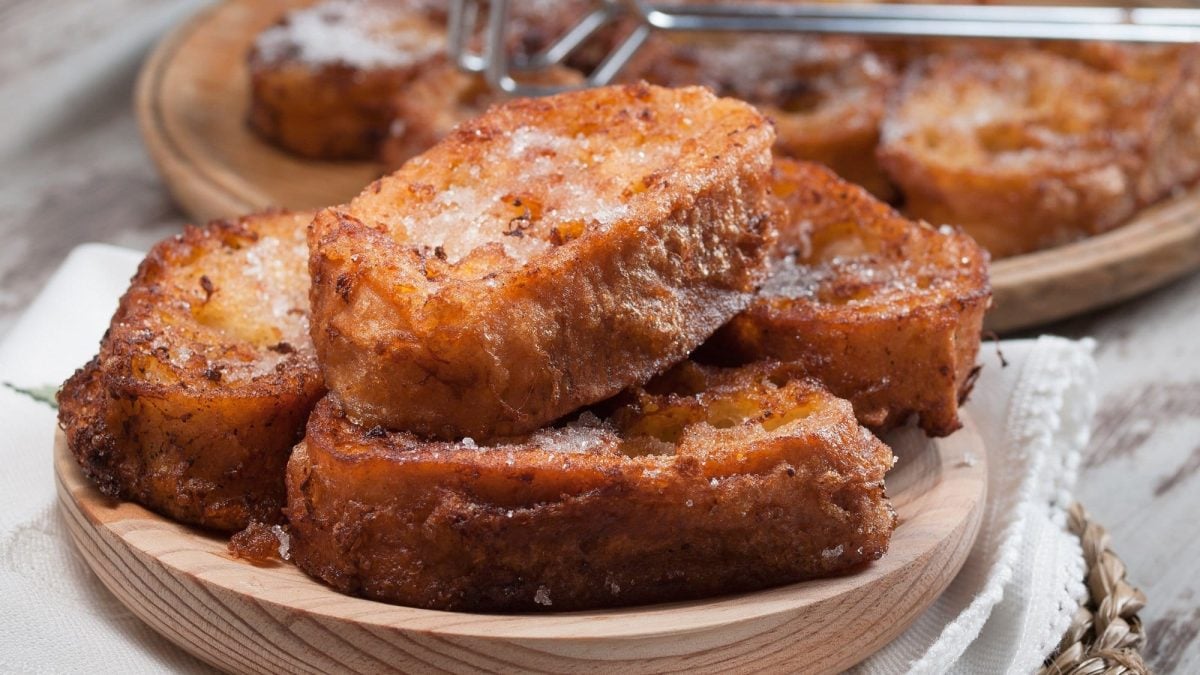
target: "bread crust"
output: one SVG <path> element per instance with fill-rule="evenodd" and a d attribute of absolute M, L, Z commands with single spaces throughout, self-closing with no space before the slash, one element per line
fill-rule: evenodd
<path fill-rule="evenodd" d="M 910 221 L 862 190 L 815 164 L 776 160 L 775 192 L 790 209 L 790 221 L 780 229 L 780 244 L 770 277 L 756 302 L 720 330 L 700 351 L 700 357 L 730 364 L 765 359 L 792 362 L 838 395 L 852 401 L 860 422 L 876 430 L 890 428 L 917 414 L 921 427 L 932 436 L 945 436 L 959 428 L 958 403 L 969 392 L 980 342 L 983 316 L 990 302 L 986 253 L 963 232 Z"/>
<path fill-rule="evenodd" d="M 310 408 L 324 391 L 307 329 L 305 229 L 311 214 L 269 214 L 187 228 L 183 234 L 161 242 L 150 251 L 121 300 L 96 357 L 67 381 L 59 395 L 59 420 L 72 451 L 87 476 L 107 495 L 135 501 L 177 520 L 220 530 L 237 530 L 254 520 L 277 523 L 284 498 L 283 470 L 291 448 L 300 437 Z"/>
<path fill-rule="evenodd" d="M 297 566 L 340 591 L 382 601 L 441 610 L 498 612 L 583 609 L 677 600 L 743 591 L 844 572 L 884 554 L 896 519 L 884 493 L 883 477 L 894 461 L 888 448 L 856 423 L 850 406 L 805 379 L 775 383 L 770 365 L 730 371 L 685 365 L 641 391 L 628 395 L 610 416 L 489 446 L 420 440 L 412 435 L 356 426 L 330 397 L 319 403 L 288 466 L 291 550 Z"/>
<path fill-rule="evenodd" d="M 1124 222 L 1138 209 L 1165 196 L 1172 188 L 1194 181 L 1200 172 L 1200 127 L 1194 112 L 1200 104 L 1200 53 L 1193 45 L 1127 58 L 1127 66 L 1146 58 L 1155 66 L 1097 68 L 1098 52 L 1059 47 L 1055 50 L 1027 48 L 970 57 L 937 55 L 912 66 L 888 109 L 878 154 L 881 164 L 905 194 L 905 211 L 928 222 L 961 225 L 997 259 L 1054 246 L 1109 230 Z"/>
<path fill-rule="evenodd" d="M 778 210 L 769 192 L 771 127 L 752 107 L 697 88 L 670 90 L 644 85 L 603 88 L 507 103 L 460 127 L 442 143 L 371 186 L 349 204 L 320 211 L 310 232 L 313 336 L 327 382 L 357 422 L 447 439 L 471 436 L 480 440 L 535 430 L 580 407 L 611 396 L 675 364 L 748 303 L 765 270 Z"/>

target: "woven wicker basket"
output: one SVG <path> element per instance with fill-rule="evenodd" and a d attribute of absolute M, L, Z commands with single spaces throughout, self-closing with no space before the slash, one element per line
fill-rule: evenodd
<path fill-rule="evenodd" d="M 1069 529 L 1081 539 L 1087 570 L 1086 583 L 1089 593 L 1088 601 L 1078 609 L 1071 625 L 1053 654 L 1048 657 L 1039 674 L 1090 675 L 1094 674 L 1117 675 L 1149 672 L 1140 651 L 1147 640 L 1137 613 L 1145 606 L 1146 599 L 1143 593 L 1126 582 L 1126 569 L 1123 563 L 1109 547 L 1110 538 L 1104 527 L 1088 519 L 1086 511 L 1077 503 L 1069 511 Z"/>

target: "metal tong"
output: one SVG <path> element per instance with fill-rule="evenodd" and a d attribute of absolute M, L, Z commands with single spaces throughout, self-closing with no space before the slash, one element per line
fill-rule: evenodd
<path fill-rule="evenodd" d="M 452 0 L 448 23 L 450 56 L 462 70 L 483 74 L 492 87 L 510 94 L 529 96 L 550 94 L 567 88 L 524 83 L 518 79 L 521 73 L 530 73 L 560 64 L 599 30 L 621 19 L 635 18 L 635 27 L 599 64 L 581 86 L 600 86 L 611 82 L 654 30 L 674 32 L 697 31 L 785 32 L 882 36 L 1076 40 L 1163 43 L 1200 43 L 1200 9 L 1143 7 L 887 4 L 651 4 L 644 0 L 596 0 L 596 7 L 551 44 L 536 54 L 514 58 L 507 52 L 510 0 Z M 480 32 L 482 22 L 483 48 L 474 52 L 469 42 Z"/>

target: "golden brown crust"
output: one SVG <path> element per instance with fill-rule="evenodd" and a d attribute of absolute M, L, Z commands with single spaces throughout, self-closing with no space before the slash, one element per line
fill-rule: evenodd
<path fill-rule="evenodd" d="M 782 156 L 821 162 L 851 182 L 860 184 L 882 199 L 891 199 L 896 193 L 874 157 L 888 92 L 896 80 L 892 68 L 870 51 L 864 41 L 856 38 L 785 35 L 691 35 L 652 38 L 625 71 L 625 77 L 668 86 L 699 84 L 712 88 L 718 94 L 743 99 L 759 107 L 777 126 L 776 152 Z"/>
<path fill-rule="evenodd" d="M 722 323 L 745 307 L 762 276 L 775 229 L 775 206 L 769 192 L 771 130 L 769 123 L 745 103 L 717 98 L 701 88 L 671 90 L 636 84 L 507 103 L 458 128 L 447 140 L 370 187 L 349 204 L 319 212 L 310 231 L 313 335 L 327 383 L 359 422 L 443 438 L 470 436 L 480 439 L 532 431 L 576 409 L 614 394 L 680 361 Z"/>
<path fill-rule="evenodd" d="M 368 0 L 360 2 L 330 0 L 292 12 L 258 37 L 248 59 L 251 78 L 251 101 L 248 118 L 249 126 L 264 139 L 299 156 L 317 159 L 373 159 L 393 120 L 392 98 L 412 77 L 430 64 L 444 61 L 445 28 L 422 9 L 420 0 Z"/>
<path fill-rule="evenodd" d="M 307 328 L 304 230 L 310 214 L 272 214 L 192 228 L 155 246 L 143 261 L 119 305 L 96 358 L 68 380 L 59 396 L 60 423 L 83 470 L 105 494 L 136 501 L 177 520 L 222 530 L 241 529 L 251 520 L 278 522 L 283 501 L 283 471 L 290 448 L 298 440 L 310 408 L 323 391 Z"/>
<path fill-rule="evenodd" d="M 889 449 L 855 422 L 850 406 L 807 380 L 773 383 L 774 369 L 765 364 L 729 372 L 686 365 L 632 396 L 605 421 L 594 418 L 486 448 L 471 443 L 425 442 L 410 435 L 360 427 L 348 420 L 331 397 L 319 403 L 287 468 L 292 552 L 297 566 L 343 592 L 416 607 L 468 611 L 571 610 L 676 600 L 748 590 L 843 572 L 884 554 L 896 520 L 884 494 L 883 477 L 893 460 Z"/>
<path fill-rule="evenodd" d="M 703 357 L 729 363 L 766 359 L 796 362 L 808 374 L 853 403 L 860 422 L 876 429 L 891 427 L 916 414 L 925 432 L 943 437 L 960 427 L 956 406 L 969 388 L 979 346 L 983 315 L 990 301 L 986 254 L 970 238 L 956 230 L 911 222 L 863 191 L 814 164 L 777 160 L 775 192 L 791 210 L 790 224 L 780 227 L 780 256 L 758 300 L 719 331 L 702 350 Z"/>
<path fill-rule="evenodd" d="M 961 225 L 997 258 L 1057 245 L 1111 229 L 1126 220 L 1136 209 L 1164 196 L 1172 188 L 1193 181 L 1200 172 L 1200 126 L 1194 113 L 1200 103 L 1200 54 L 1194 46 L 1170 48 L 1160 52 L 1121 52 L 1126 59 L 1107 58 L 1108 68 L 1098 67 L 1107 47 L 1065 49 L 1070 57 L 1031 47 L 965 58 L 936 55 L 912 67 L 887 113 L 879 154 L 881 164 L 906 195 L 906 211 L 929 222 Z"/>

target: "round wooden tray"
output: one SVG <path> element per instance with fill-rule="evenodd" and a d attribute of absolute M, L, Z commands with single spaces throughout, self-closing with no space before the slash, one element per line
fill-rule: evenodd
<path fill-rule="evenodd" d="M 346 201 L 385 170 L 378 164 L 320 162 L 295 158 L 261 141 L 245 125 L 249 86 L 245 57 L 254 36 L 301 0 L 227 0 L 200 13 L 161 42 L 143 68 L 137 88 L 136 109 L 148 147 L 175 198 L 198 221 L 237 215 L 273 205 L 308 210 Z M 1007 331 L 1038 325 L 1115 303 L 1164 284 L 1200 266 L 1200 190 L 1195 190 L 1141 213 L 1133 221 L 1110 233 L 1047 251 L 996 261 L 990 269 L 995 302 L 985 321 L 988 330 Z"/>
<path fill-rule="evenodd" d="M 863 659 L 896 637 L 945 589 L 965 561 L 978 531 L 986 499 L 986 452 L 971 420 L 949 439 L 931 441 L 915 430 L 904 430 L 888 438 L 900 460 L 886 480 L 900 521 L 887 556 L 851 575 L 701 601 L 601 611 L 534 615 L 485 615 L 442 612 L 394 606 L 341 595 L 304 575 L 290 564 L 254 565 L 229 556 L 224 538 L 183 526 L 134 505 L 105 498 L 81 475 L 60 434 L 56 437 L 55 464 L 60 505 L 75 545 L 105 585 L 140 618 L 169 639 L 210 664 L 232 672 L 534 671 L 549 672 L 785 670 L 802 666 L 806 672 L 837 672 Z"/>

